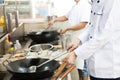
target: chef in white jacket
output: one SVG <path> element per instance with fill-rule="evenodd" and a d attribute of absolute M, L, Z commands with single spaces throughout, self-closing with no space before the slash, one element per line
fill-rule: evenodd
<path fill-rule="evenodd" d="M 63 60 L 67 61 L 68 63 L 73 64 L 76 58 L 85 59 L 87 59 L 87 65 L 89 73 L 91 77 L 89 78 L 92 80 L 120 80 L 120 0 L 92 0 L 92 5 L 91 16 L 90 21 L 86 30 L 79 36 L 79 40 L 71 46 L 69 46 L 69 50 L 74 49 L 75 49 L 72 53 L 68 53 L 68 57 L 67 55 Z M 73 45 L 78 44 L 79 42 L 79 47 L 76 48 L 75 45 L 73 48 Z"/>
<path fill-rule="evenodd" d="M 49 20 L 49 25 L 51 25 L 55 23 L 56 22 L 63 22 L 68 20 L 69 25 L 67 28 L 65 25 L 65 27 L 61 29 L 61 34 L 63 34 L 67 32 L 73 37 L 71 37 L 73 41 L 74 40 L 75 40 L 76 37 L 80 35 L 79 34 L 83 31 L 83 29 L 89 21 L 90 19 L 91 5 L 89 1 L 87 0 L 74 0 L 76 3 L 72 8 L 66 15 L 62 16 L 61 16 L 50 21 Z M 76 62 L 76 66 L 78 70 L 80 78 L 82 79 L 79 80 L 87 80 L 88 76 L 88 75 L 84 68 L 84 61 L 80 59 L 77 59 Z M 81 76 L 82 74 L 82 77 Z"/>

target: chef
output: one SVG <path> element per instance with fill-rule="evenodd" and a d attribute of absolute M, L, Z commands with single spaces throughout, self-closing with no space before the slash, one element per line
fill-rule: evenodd
<path fill-rule="evenodd" d="M 63 60 L 69 62 L 67 63 L 73 64 L 76 58 L 85 59 L 87 59 L 87 65 L 90 76 L 90 80 L 120 80 L 120 9 L 119 11 L 120 5 L 120 0 L 92 0 L 92 5 L 91 16 L 90 21 L 86 30 L 79 36 L 79 40 L 72 45 L 72 46 L 69 46 L 69 50 L 71 50 L 75 49 L 73 52 L 69 53 L 68 54 Z M 79 42 L 79 47 L 73 47 L 73 45 L 74 45 L 78 44 Z"/>
<path fill-rule="evenodd" d="M 77 39 L 74 39 L 80 35 L 83 30 L 83 29 L 89 21 L 90 17 L 91 5 L 89 2 L 91 1 L 85 0 L 74 0 L 76 3 L 72 8 L 66 15 L 62 16 L 61 16 L 50 21 L 49 24 L 50 25 L 54 24 L 56 22 L 60 22 L 67 21 L 68 19 L 69 26 L 67 27 L 62 28 L 61 30 L 61 34 L 63 34 L 67 32 L 69 32 L 66 34 L 70 34 L 72 37 L 72 41 Z M 80 80 L 88 80 L 88 75 L 86 69 L 84 67 L 84 61 L 80 59 L 77 59 L 76 62 L 75 61 L 78 71 Z"/>

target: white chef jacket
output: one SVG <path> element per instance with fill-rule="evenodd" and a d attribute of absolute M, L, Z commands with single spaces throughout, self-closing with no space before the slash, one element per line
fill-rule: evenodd
<path fill-rule="evenodd" d="M 83 45 L 78 47 L 75 51 L 76 55 L 80 58 L 83 59 L 87 59 L 88 63 L 88 70 L 90 75 L 94 77 L 101 78 L 116 78 L 120 77 L 120 42 L 120 9 L 119 11 L 120 5 L 120 0 L 93 0 L 92 6 L 91 15 L 90 23 L 89 23 L 87 28 L 84 33 L 80 35 L 79 38 L 82 41 Z"/>
<path fill-rule="evenodd" d="M 76 4 L 75 4 L 69 12 L 65 15 L 68 19 L 69 27 L 71 26 L 75 26 L 75 25 L 80 23 L 81 22 L 89 22 L 90 18 L 91 4 L 87 1 L 89 0 L 81 0 Z M 78 31 L 72 31 L 70 32 L 75 33 L 76 36 L 78 37 L 81 30 L 76 30 Z"/>
<path fill-rule="evenodd" d="M 64 15 L 68 18 L 69 26 L 75 26 L 75 25 L 80 23 L 81 22 L 89 22 L 90 19 L 91 5 L 88 1 L 89 0 L 80 0 L 77 4 L 73 6 L 71 10 L 69 11 L 67 15 Z M 78 58 L 77 58 L 76 62 L 74 63 L 76 63 L 76 67 L 80 69 L 83 69 L 84 65 L 84 61 Z M 75 31 L 68 31 L 69 35 L 70 33 L 72 37 L 71 38 L 74 38 L 79 36 L 79 34 L 84 30 L 79 30 Z M 73 40 L 75 39 L 71 39 Z M 73 35 L 74 34 L 76 35 Z"/>

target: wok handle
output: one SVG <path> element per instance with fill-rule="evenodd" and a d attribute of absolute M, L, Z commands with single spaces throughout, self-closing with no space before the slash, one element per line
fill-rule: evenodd
<path fill-rule="evenodd" d="M 6 59 L 6 60 L 2 62 L 3 66 L 7 67 L 6 66 L 6 64 L 7 64 L 11 63 Z"/>
<path fill-rule="evenodd" d="M 57 79 L 60 75 L 65 67 L 66 67 L 67 63 L 65 62 L 63 62 L 60 66 L 55 73 L 52 78 L 52 80 L 57 80 Z"/>
<path fill-rule="evenodd" d="M 68 71 L 66 71 L 60 76 L 58 80 L 63 80 L 72 70 L 76 67 L 75 64 L 73 64 L 66 70 Z"/>

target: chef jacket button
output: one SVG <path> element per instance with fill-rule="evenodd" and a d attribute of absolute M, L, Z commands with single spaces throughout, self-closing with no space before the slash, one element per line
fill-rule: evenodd
<path fill-rule="evenodd" d="M 99 0 L 96 2 L 99 3 L 101 1 Z"/>
<path fill-rule="evenodd" d="M 89 25 L 91 25 L 91 22 L 89 22 Z"/>
<path fill-rule="evenodd" d="M 93 12 L 91 9 L 91 14 Z"/>
<path fill-rule="evenodd" d="M 89 37 L 92 39 L 92 36 Z"/>
<path fill-rule="evenodd" d="M 96 14 L 94 11 L 94 16 Z"/>

